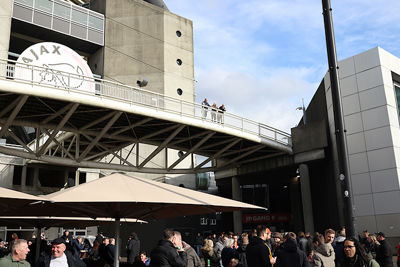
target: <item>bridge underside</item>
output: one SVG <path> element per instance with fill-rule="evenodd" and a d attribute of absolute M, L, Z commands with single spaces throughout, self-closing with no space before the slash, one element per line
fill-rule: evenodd
<path fill-rule="evenodd" d="M 227 168 L 260 159 L 277 156 L 286 153 L 270 147 L 238 137 L 197 127 L 126 112 L 101 107 L 75 103 L 36 96 L 21 95 L 13 93 L 0 92 L 0 138 L 6 138 L 8 143 L 16 144 L 23 147 L 0 146 L 1 153 L 44 162 L 75 167 L 82 167 L 153 173 L 192 173 L 210 171 Z M 147 165 L 156 155 L 167 149 L 173 149 L 181 151 L 179 159 L 171 163 L 166 159 L 164 165 L 156 168 Z M 139 157 L 141 144 L 147 144 L 156 146 L 153 152 L 143 158 Z M 192 157 L 192 165 L 187 168 L 178 168 L 179 163 L 188 157 Z M 128 155 L 122 156 L 121 150 L 132 144 Z M 120 164 L 111 163 L 113 159 L 118 159 Z M 194 155 L 202 155 L 201 160 Z M 112 155 L 107 157 L 108 161 L 103 160 L 108 155 Z"/>

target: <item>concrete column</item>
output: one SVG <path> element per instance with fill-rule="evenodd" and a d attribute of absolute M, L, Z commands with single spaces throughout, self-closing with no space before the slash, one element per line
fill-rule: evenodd
<path fill-rule="evenodd" d="M 308 166 L 305 164 L 300 164 L 299 169 L 300 174 L 301 194 L 302 199 L 303 213 L 305 232 L 315 233 L 314 232 L 314 224 L 313 215 L 312 200 L 311 195 L 310 182 Z"/>
<path fill-rule="evenodd" d="M 38 189 L 40 185 L 39 178 L 39 169 L 38 167 L 34 167 L 34 171 L 33 184 L 34 189 Z"/>
<path fill-rule="evenodd" d="M 26 183 L 27 171 L 27 167 L 25 164 L 22 168 L 21 181 L 21 186 L 22 192 L 25 192 L 26 190 Z"/>
<path fill-rule="evenodd" d="M 233 176 L 232 179 L 232 199 L 235 200 L 241 201 L 242 200 L 242 196 L 240 186 L 239 180 L 237 176 Z M 242 211 L 234 211 L 233 213 L 233 217 L 234 233 L 242 233 L 243 228 L 242 223 Z"/>
<path fill-rule="evenodd" d="M 8 57 L 9 43 L 10 39 L 11 25 L 12 9 L 14 0 L 3 0 L 1 1 L 0 10 L 0 59 L 7 59 Z"/>
<path fill-rule="evenodd" d="M 78 186 L 79 184 L 79 180 L 80 174 L 79 170 L 76 170 L 75 175 L 75 186 Z"/>

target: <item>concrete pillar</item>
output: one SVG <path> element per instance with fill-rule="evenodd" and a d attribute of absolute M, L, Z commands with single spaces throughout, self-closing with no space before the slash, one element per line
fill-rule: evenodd
<path fill-rule="evenodd" d="M 13 4 L 14 0 L 3 0 L 1 1 L 0 10 L 0 59 L 7 59 L 8 57 L 9 43 L 10 39 L 11 25 L 11 21 Z"/>
<path fill-rule="evenodd" d="M 75 175 L 75 186 L 78 186 L 79 184 L 80 171 L 78 170 L 76 170 Z"/>
<path fill-rule="evenodd" d="M 27 167 L 25 164 L 22 168 L 21 181 L 21 186 L 22 192 L 25 192 L 26 190 L 26 185 L 27 171 Z"/>
<path fill-rule="evenodd" d="M 39 176 L 39 169 L 38 167 L 34 167 L 34 171 L 33 184 L 34 189 L 38 189 L 40 187 Z"/>
<path fill-rule="evenodd" d="M 305 232 L 315 233 L 314 232 L 314 224 L 313 215 L 312 200 L 311 195 L 310 182 L 308 166 L 305 164 L 300 164 L 299 169 L 300 174 L 301 194 L 302 199 L 303 213 Z"/>
<path fill-rule="evenodd" d="M 232 179 L 232 199 L 235 200 L 241 201 L 242 200 L 242 196 L 240 186 L 239 180 L 237 176 L 233 176 Z M 242 221 L 242 211 L 234 211 L 233 213 L 233 217 L 234 233 L 242 233 L 243 228 Z"/>

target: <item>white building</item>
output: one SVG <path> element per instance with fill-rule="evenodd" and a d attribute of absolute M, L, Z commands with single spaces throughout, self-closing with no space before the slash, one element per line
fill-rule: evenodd
<path fill-rule="evenodd" d="M 339 62 L 339 73 L 343 113 L 345 124 L 352 191 L 356 232 L 360 233 L 367 228 L 370 233 L 381 231 L 390 237 L 400 237 L 400 126 L 399 122 L 400 106 L 400 59 L 381 48 L 377 47 Z M 331 141 L 335 144 L 334 125 L 332 101 L 332 95 L 330 91 L 329 72 L 324 79 Z"/>

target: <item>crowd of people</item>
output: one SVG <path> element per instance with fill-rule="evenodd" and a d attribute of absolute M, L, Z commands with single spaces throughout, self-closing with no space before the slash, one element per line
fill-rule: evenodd
<path fill-rule="evenodd" d="M 204 236 L 198 233 L 192 246 L 182 240 L 180 232 L 169 229 L 164 229 L 162 238 L 151 252 L 148 258 L 146 251 L 141 251 L 141 243 L 135 232 L 131 234 L 126 245 L 127 259 L 125 266 L 142 267 L 148 266 L 159 267 L 163 266 L 180 267 L 315 267 L 393 267 L 393 252 L 382 231 L 371 235 L 366 229 L 359 238 L 347 237 L 344 226 L 336 232 L 331 229 L 326 229 L 322 234 L 317 232 L 313 234 L 300 232 L 296 236 L 294 232 L 281 233 L 277 232 L 273 233 L 266 226 L 260 225 L 252 231 L 240 234 L 235 234 L 231 232 Z M 113 266 L 115 254 L 115 239 L 106 237 L 100 232 L 96 237 L 92 246 L 80 237 L 71 237 L 66 230 L 62 236 L 49 242 L 45 238 L 43 233 L 41 237 L 42 242 L 39 259 L 35 261 L 33 255 L 35 250 L 34 241 L 19 240 L 16 234 L 12 234 L 12 239 L 8 244 L 0 240 L 0 267 L 17 266 L 31 267 L 29 266 L 48 267 L 67 266 L 71 267 L 98 266 L 104 267 Z M 400 267 L 400 255 L 396 265 Z M 396 248 L 400 254 L 400 243 Z"/>
<path fill-rule="evenodd" d="M 207 98 L 205 98 L 202 103 L 202 115 L 204 119 L 206 119 L 208 114 L 208 111 L 210 111 L 211 117 L 211 121 L 223 124 L 224 122 L 224 112 L 226 112 L 226 108 L 224 104 L 218 107 L 218 106 L 215 101 L 211 106 L 208 102 Z"/>
<path fill-rule="evenodd" d="M 218 267 L 236 266 L 241 267 L 262 267 L 266 266 L 283 267 L 318 267 L 322 266 L 327 267 L 374 267 L 378 266 L 385 267 L 393 267 L 393 252 L 385 238 L 385 234 L 381 232 L 374 235 L 364 231 L 363 236 L 358 238 L 346 238 L 346 232 L 344 226 L 336 232 L 332 229 L 328 229 L 321 233 L 316 232 L 312 237 L 309 233 L 300 232 L 296 235 L 294 232 L 283 233 L 273 233 L 265 226 L 260 225 L 253 232 L 234 235 L 233 233 L 222 234 L 218 237 L 215 235 L 208 235 L 204 241 L 204 245 L 200 249 L 199 255 L 204 259 L 205 266 Z M 400 267 L 400 255 L 397 262 L 398 267 Z M 400 243 L 397 247 L 400 254 Z M 200 242 L 196 239 L 197 246 Z"/>

